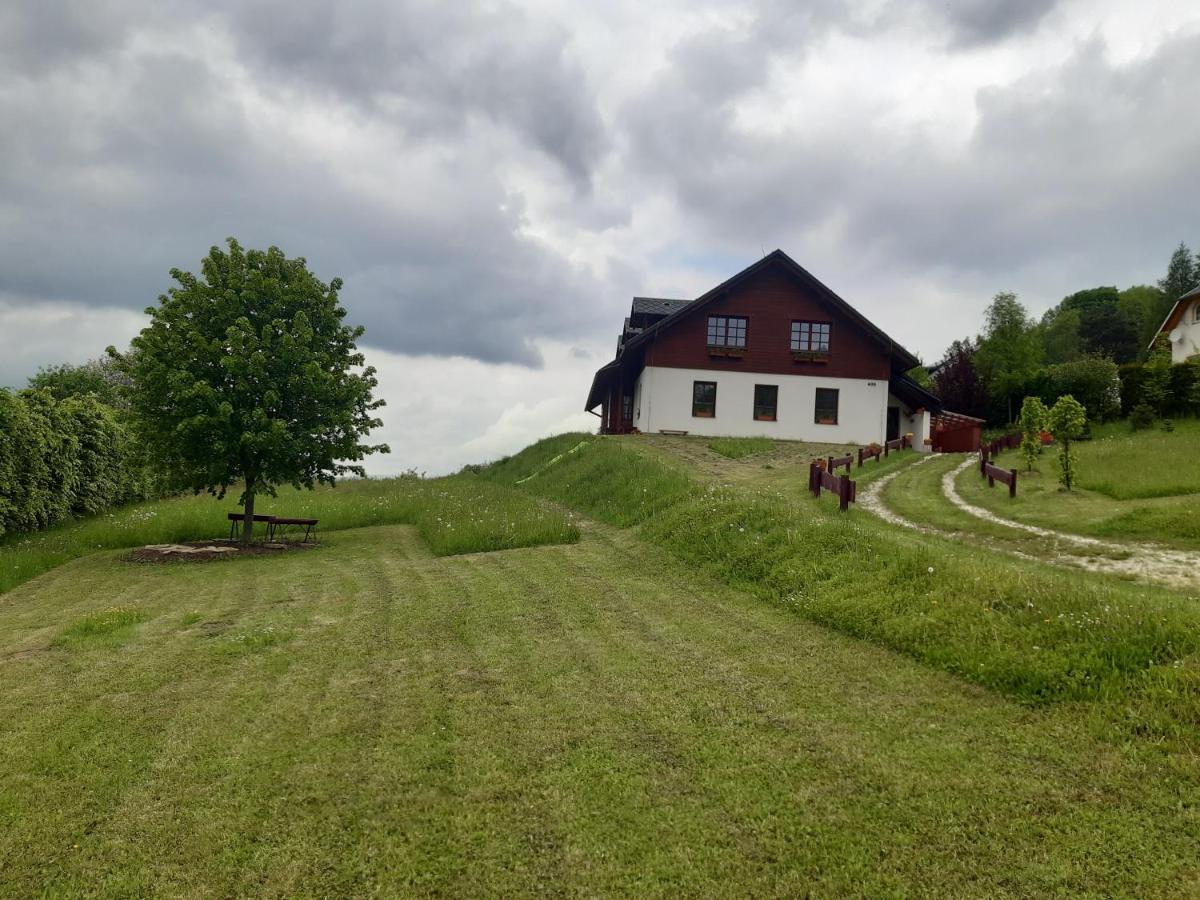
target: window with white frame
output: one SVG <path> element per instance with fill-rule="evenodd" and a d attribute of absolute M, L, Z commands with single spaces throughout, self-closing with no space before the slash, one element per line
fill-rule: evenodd
<path fill-rule="evenodd" d="M 707 346 L 713 347 L 743 349 L 746 347 L 748 319 L 743 316 L 714 316 L 708 316 L 707 325 Z"/>
<path fill-rule="evenodd" d="M 830 353 L 831 324 L 827 322 L 799 321 L 792 321 L 791 326 L 791 351 L 796 352 Z"/>

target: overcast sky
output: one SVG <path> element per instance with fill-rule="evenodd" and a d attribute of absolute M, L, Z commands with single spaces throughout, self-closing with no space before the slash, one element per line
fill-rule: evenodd
<path fill-rule="evenodd" d="M 107 343 L 126 345 L 176 266 L 194 271 L 209 247 L 227 237 L 305 257 L 323 280 L 341 275 L 351 320 L 365 325 L 367 358 L 379 368 L 390 457 L 373 460 L 376 474 L 414 468 L 435 474 L 517 450 L 538 436 L 597 423 L 581 410 L 592 371 L 610 358 L 632 294 L 692 298 L 779 246 L 902 343 L 933 362 L 952 339 L 977 332 L 981 310 L 996 291 L 1013 289 L 1037 313 L 1082 286 L 1153 282 L 1179 240 L 1200 244 L 1200 7 L 1192 0 L 907 0 L 720 3 L 616 0 L 603 3 L 370 0 L 156 0 L 5 0 L 0 18 L 0 384 L 19 385 L 41 365 L 97 357 Z"/>

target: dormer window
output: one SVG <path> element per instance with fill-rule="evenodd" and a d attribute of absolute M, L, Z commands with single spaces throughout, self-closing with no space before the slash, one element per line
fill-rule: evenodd
<path fill-rule="evenodd" d="M 734 349 L 745 349 L 746 345 L 748 318 L 743 316 L 709 316 L 707 322 L 707 345 L 711 348 Z"/>

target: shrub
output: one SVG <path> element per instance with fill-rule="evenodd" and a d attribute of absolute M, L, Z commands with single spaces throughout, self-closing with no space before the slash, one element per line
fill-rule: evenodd
<path fill-rule="evenodd" d="M 1142 402 L 1135 406 L 1130 413 L 1130 423 L 1134 431 L 1146 430 L 1153 427 L 1156 417 L 1153 409 L 1149 404 Z"/>
<path fill-rule="evenodd" d="M 1103 421 L 1118 416 L 1121 411 L 1122 383 L 1117 365 L 1108 358 L 1089 356 L 1077 360 L 1050 366 L 1045 369 L 1041 397 L 1047 404 L 1064 395 L 1070 395 L 1078 400 L 1096 420 Z"/>

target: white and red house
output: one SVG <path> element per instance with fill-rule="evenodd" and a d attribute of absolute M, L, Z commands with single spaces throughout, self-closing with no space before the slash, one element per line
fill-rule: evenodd
<path fill-rule="evenodd" d="M 1200 286 L 1180 297 L 1173 306 L 1148 348 L 1152 350 L 1160 334 L 1165 334 L 1170 346 L 1173 363 L 1181 364 L 1200 358 Z"/>
<path fill-rule="evenodd" d="M 595 373 L 585 409 L 599 412 L 601 433 L 658 432 L 718 436 L 764 436 L 781 439 L 865 445 L 912 433 L 914 447 L 927 450 L 933 418 L 943 412 L 940 400 L 905 375 L 919 360 L 779 249 L 693 301 L 635 297 L 618 344 L 616 358 Z"/>

